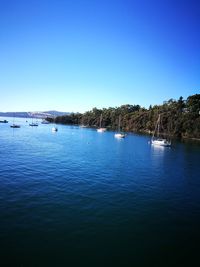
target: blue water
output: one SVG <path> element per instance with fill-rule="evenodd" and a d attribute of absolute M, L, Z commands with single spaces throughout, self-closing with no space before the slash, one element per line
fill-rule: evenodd
<path fill-rule="evenodd" d="M 21 129 L 13 129 L 8 126 L 13 123 L 11 118 L 8 124 L 0 124 L 0 257 L 0 266 L 135 266 L 195 266 L 191 263 L 198 258 L 198 251 L 200 236 L 200 144 L 191 142 L 174 142 L 171 148 L 152 147 L 148 142 L 151 137 L 133 134 L 128 134 L 126 138 L 121 140 L 114 139 L 114 132 L 98 133 L 93 129 L 59 125 L 56 133 L 51 132 L 52 125 L 40 125 L 36 127 L 29 127 L 27 120 L 15 118 L 15 123 L 21 123 Z"/>

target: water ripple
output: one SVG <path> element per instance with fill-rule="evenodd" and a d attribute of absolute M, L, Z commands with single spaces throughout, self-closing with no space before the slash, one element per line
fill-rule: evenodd
<path fill-rule="evenodd" d="M 110 261 L 110 255 L 119 255 L 133 263 L 132 250 L 137 251 L 136 260 L 138 255 L 150 256 L 149 246 L 158 251 L 167 243 L 179 256 L 180 248 L 180 242 L 173 238 L 177 234 L 182 241 L 187 237 L 188 242 L 187 251 L 191 255 L 194 242 L 199 235 L 200 211 L 200 186 L 199 173 L 200 147 L 196 146 L 188 148 L 187 144 L 175 143 L 171 149 L 166 149 L 151 147 L 148 143 L 148 137 L 130 134 L 125 139 L 120 141 L 115 139 L 112 131 L 100 135 L 93 129 L 81 129 L 77 127 L 59 126 L 59 130 L 56 134 L 52 134 L 50 125 L 40 126 L 36 129 L 30 129 L 22 120 L 22 128 L 11 132 L 9 127 L 0 128 L 0 213 L 2 218 L 1 222 L 0 241 L 4 256 L 12 255 L 13 261 L 11 266 L 20 266 L 19 262 L 26 266 L 27 261 L 33 261 L 33 266 L 40 266 L 34 262 L 34 254 L 43 262 L 47 261 L 46 266 L 51 266 L 51 262 L 47 258 L 47 254 L 51 256 L 51 251 L 60 256 L 59 266 L 66 266 L 65 249 L 68 249 L 70 261 L 73 262 L 74 255 L 80 256 L 84 253 L 96 260 L 99 250 L 103 251 L 105 258 Z M 22 259 L 21 255 L 20 248 L 24 251 L 28 258 Z M 157 256 L 162 258 L 163 253 Z M 104 250 L 110 251 L 109 255 Z"/>

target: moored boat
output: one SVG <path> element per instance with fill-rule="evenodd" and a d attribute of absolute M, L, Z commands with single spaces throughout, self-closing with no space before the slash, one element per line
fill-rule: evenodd
<path fill-rule="evenodd" d="M 115 133 L 114 137 L 115 135 L 115 138 L 125 138 L 126 135 L 123 133 Z"/>
<path fill-rule="evenodd" d="M 100 124 L 98 130 L 97 128 L 97 132 L 100 132 L 101 133 L 106 131 L 106 128 L 103 128 L 102 125 L 102 115 L 101 113 L 100 120 Z"/>
<path fill-rule="evenodd" d="M 125 138 L 126 134 L 122 132 L 121 131 L 121 115 L 119 115 L 118 128 L 118 132 L 114 134 L 114 137 L 117 138 Z"/>
<path fill-rule="evenodd" d="M 13 115 L 13 124 L 9 126 L 12 128 L 20 128 L 21 126 L 17 124 L 15 124 L 15 112 Z"/>
<path fill-rule="evenodd" d="M 153 140 L 151 141 L 152 145 L 167 146 L 171 146 L 171 141 L 166 140 L 168 139 L 164 139 L 158 138 L 160 139 Z"/>
<path fill-rule="evenodd" d="M 171 141 L 161 137 L 160 129 L 161 127 L 161 115 L 159 114 L 158 120 L 157 120 L 154 132 L 152 137 L 151 142 L 152 145 L 161 146 L 167 147 L 171 146 Z"/>
<path fill-rule="evenodd" d="M 56 127 L 52 127 L 52 132 L 57 132 L 58 130 L 58 128 Z"/>
<path fill-rule="evenodd" d="M 20 128 L 22 126 L 15 124 L 10 125 L 11 128 Z"/>
<path fill-rule="evenodd" d="M 97 132 L 105 132 L 106 130 L 106 128 L 99 128 L 98 127 Z"/>
<path fill-rule="evenodd" d="M 30 123 L 29 126 L 38 126 L 38 124 L 36 123 Z"/>

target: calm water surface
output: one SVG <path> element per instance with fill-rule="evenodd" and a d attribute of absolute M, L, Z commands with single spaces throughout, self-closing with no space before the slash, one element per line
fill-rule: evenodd
<path fill-rule="evenodd" d="M 51 132 L 52 125 L 40 125 L 36 127 L 30 127 L 24 119 L 15 119 L 22 125 L 20 129 L 11 129 L 8 124 L 0 124 L 0 257 L 0 266 L 134 266 L 193 266 L 194 259 L 198 259 L 198 251 L 200 236 L 200 145 L 196 143 L 186 143 L 174 142 L 172 148 L 165 148 L 153 147 L 148 144 L 149 137 L 130 134 L 123 140 L 114 139 L 114 132 L 97 133 L 94 129 L 89 129 L 59 125 L 57 134 Z"/>

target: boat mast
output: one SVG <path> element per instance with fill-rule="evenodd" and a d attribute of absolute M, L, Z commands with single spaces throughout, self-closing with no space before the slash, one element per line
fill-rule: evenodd
<path fill-rule="evenodd" d="M 121 124 L 121 115 L 119 115 L 119 121 L 118 128 L 118 132 L 120 132 Z"/>
<path fill-rule="evenodd" d="M 159 137 L 160 125 L 160 113 L 156 123 L 154 133 L 153 131 L 152 141 L 156 135 L 156 130 L 158 129 L 157 137 L 158 135 Z"/>
<path fill-rule="evenodd" d="M 102 120 L 102 113 L 100 116 L 100 124 L 99 128 L 101 128 Z"/>
<path fill-rule="evenodd" d="M 160 115 L 159 113 L 158 122 L 158 136 L 159 138 L 160 128 Z"/>

